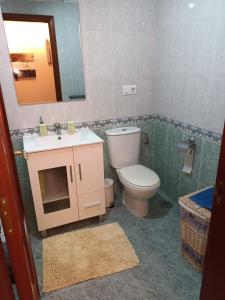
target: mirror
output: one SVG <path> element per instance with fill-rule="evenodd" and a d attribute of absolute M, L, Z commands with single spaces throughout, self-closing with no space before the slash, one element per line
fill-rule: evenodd
<path fill-rule="evenodd" d="M 80 33 L 80 25 L 79 4 L 78 0 L 63 1 L 53 0 L 1 0 L 1 6 L 6 34 L 10 55 L 18 102 L 21 105 L 47 103 L 54 103 L 64 101 L 74 101 L 85 100 L 85 88 Z"/>

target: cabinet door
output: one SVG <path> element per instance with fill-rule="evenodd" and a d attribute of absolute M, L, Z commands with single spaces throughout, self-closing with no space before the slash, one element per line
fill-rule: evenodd
<path fill-rule="evenodd" d="M 71 148 L 63 149 L 34 153 L 28 155 L 28 166 L 32 190 L 37 222 L 39 231 L 65 224 L 78 220 L 78 212 L 76 190 L 74 164 L 72 147 Z"/>
<path fill-rule="evenodd" d="M 93 145 L 88 145 L 74 148 L 74 157 L 76 178 L 78 199 L 79 215 L 79 219 L 84 219 L 105 214 L 105 204 L 104 181 L 104 175 L 103 152 L 103 144 L 91 144 Z"/>
<path fill-rule="evenodd" d="M 102 190 L 104 190 L 104 177 L 103 154 L 103 147 L 102 143 L 98 144 L 87 145 L 79 147 L 73 147 L 74 154 L 75 170 L 76 174 L 77 192 L 78 196 L 81 195 L 90 193 Z"/>

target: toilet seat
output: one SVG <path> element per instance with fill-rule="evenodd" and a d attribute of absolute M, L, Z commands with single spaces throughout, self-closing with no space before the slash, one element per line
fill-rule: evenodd
<path fill-rule="evenodd" d="M 122 182 L 135 189 L 142 190 L 149 190 L 157 188 L 160 184 L 160 180 L 157 174 L 152 170 L 142 165 L 133 165 L 131 166 L 125 167 L 117 170 L 118 175 L 121 181 Z"/>

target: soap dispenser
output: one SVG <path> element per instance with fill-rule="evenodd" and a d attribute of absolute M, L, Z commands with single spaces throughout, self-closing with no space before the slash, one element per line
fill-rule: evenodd
<path fill-rule="evenodd" d="M 68 121 L 67 124 L 67 128 L 68 134 L 74 134 L 76 131 L 75 122 L 73 121 Z"/>
<path fill-rule="evenodd" d="M 39 134 L 40 136 L 44 136 L 48 135 L 48 131 L 47 124 L 43 122 L 42 117 L 40 117 L 40 121 L 38 126 L 39 128 Z"/>

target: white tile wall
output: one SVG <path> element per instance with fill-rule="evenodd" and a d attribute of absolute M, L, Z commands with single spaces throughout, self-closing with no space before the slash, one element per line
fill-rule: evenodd
<path fill-rule="evenodd" d="M 16 99 L 4 33 L 2 19 L 0 19 L 0 80 L 4 93 L 10 128 L 15 129 L 36 126 L 40 115 L 49 123 L 68 120 L 83 121 L 139 115 L 149 113 L 157 113 L 207 129 L 221 133 L 225 115 L 225 13 L 225 4 L 223 0 L 193 0 L 195 8 L 189 8 L 190 0 L 80 0 L 82 38 L 87 100 L 83 102 L 27 106 L 18 106 Z M 137 96 L 122 97 L 122 88 L 123 84 L 137 84 Z"/>
<path fill-rule="evenodd" d="M 158 113 L 172 118 L 181 121 L 220 133 L 222 132 L 225 116 L 225 49 L 225 4 L 223 0 L 159 0 L 158 5 L 158 14 L 157 39 L 158 43 L 157 66 L 157 82 L 155 91 L 154 104 L 155 108 Z M 195 8 L 189 8 L 189 3 L 195 3 Z"/>
<path fill-rule="evenodd" d="M 0 16 L 0 81 L 2 86 L 6 107 L 10 129 L 15 129 L 26 128 L 36 126 L 41 115 L 46 122 L 50 124 L 56 121 L 64 122 L 73 118 L 76 122 L 111 118 L 115 118 L 121 116 L 132 116 L 142 113 L 154 113 L 153 106 L 152 79 L 154 76 L 154 53 L 153 49 L 156 39 L 154 34 L 156 15 L 155 13 L 157 0 L 80 0 L 81 26 L 87 100 L 82 102 L 37 105 L 27 106 L 18 106 L 10 66 L 2 19 Z M 128 97 L 122 96 L 122 84 L 137 84 L 137 95 Z M 139 32 L 141 32 L 138 41 L 137 38 Z"/>

